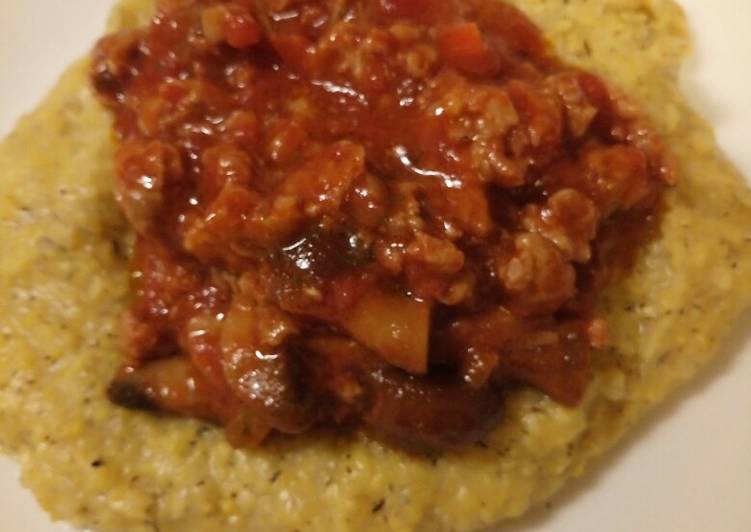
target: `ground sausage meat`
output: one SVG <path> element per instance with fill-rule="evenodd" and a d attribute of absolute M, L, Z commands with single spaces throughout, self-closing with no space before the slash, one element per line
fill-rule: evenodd
<path fill-rule="evenodd" d="M 132 260 L 133 302 L 123 319 L 123 367 L 110 386 L 110 397 L 120 404 L 198 417 L 223 424 L 235 445 L 257 445 L 273 433 L 296 434 L 320 424 L 363 428 L 382 440 L 413 449 L 455 448 L 480 438 L 501 420 L 504 396 L 515 386 L 532 386 L 568 405 L 576 405 L 586 388 L 590 350 L 607 342 L 607 325 L 592 313 L 594 297 L 626 264 L 654 221 L 662 190 L 673 181 L 673 169 L 661 142 L 628 101 L 595 76 L 560 63 L 536 27 L 519 11 L 500 1 L 362 0 L 162 0 L 150 25 L 105 37 L 95 49 L 91 76 L 95 89 L 114 115 L 119 140 L 115 193 L 137 236 Z"/>

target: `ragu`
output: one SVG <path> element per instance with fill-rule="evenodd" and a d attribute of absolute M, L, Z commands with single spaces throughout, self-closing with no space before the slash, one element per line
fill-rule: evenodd
<path fill-rule="evenodd" d="M 598 293 L 627 268 L 653 223 L 663 189 L 674 179 L 662 142 L 622 95 L 616 94 L 595 76 L 557 61 L 537 28 L 516 9 L 501 2 L 403 0 L 219 2 L 187 0 L 162 4 L 150 26 L 105 37 L 95 50 L 91 77 L 99 96 L 114 114 L 119 141 L 115 193 L 137 237 L 132 259 L 133 303 L 123 319 L 123 367 L 109 389 L 115 403 L 198 417 L 224 425 L 234 445 L 258 445 L 273 433 L 301 434 L 315 424 L 361 428 L 379 439 L 414 450 L 457 448 L 479 439 L 501 421 L 504 399 L 516 386 L 531 386 L 569 406 L 579 403 L 588 382 L 590 351 L 607 343 L 607 324 L 592 313 Z"/>

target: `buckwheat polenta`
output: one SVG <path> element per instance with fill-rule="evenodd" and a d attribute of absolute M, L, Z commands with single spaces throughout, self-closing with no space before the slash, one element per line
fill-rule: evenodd
<path fill-rule="evenodd" d="M 718 153 L 710 129 L 686 107 L 675 78 L 689 47 L 683 14 L 671 0 L 514 0 L 516 4 L 542 26 L 564 59 L 602 74 L 640 103 L 668 142 L 678 160 L 680 183 L 670 193 L 661 236 L 646 249 L 630 279 L 609 291 L 600 303 L 612 327 L 615 348 L 595 354 L 595 373 L 584 403 L 577 409 L 563 408 L 536 392 L 525 391 L 510 399 L 506 422 L 483 445 L 430 460 L 395 452 L 362 437 L 340 438 L 319 434 L 254 450 L 232 450 L 220 431 L 191 420 L 160 419 L 114 407 L 103 392 L 119 362 L 116 325 L 127 296 L 126 231 L 111 194 L 113 146 L 107 113 L 97 104 L 87 83 L 85 62 L 71 68 L 47 100 L 0 145 L 0 367 L 0 446 L 23 463 L 23 479 L 53 517 L 102 531 L 260 531 L 473 530 L 516 515 L 546 498 L 610 446 L 645 411 L 703 366 L 717 351 L 719 341 L 751 299 L 751 198 L 741 179 Z M 115 11 L 113 27 L 140 24 L 149 15 L 150 0 L 125 0 Z"/>

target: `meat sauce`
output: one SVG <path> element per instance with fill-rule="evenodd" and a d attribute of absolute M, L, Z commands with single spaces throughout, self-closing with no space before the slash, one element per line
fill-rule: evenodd
<path fill-rule="evenodd" d="M 565 405 L 577 405 L 587 386 L 590 350 L 607 342 L 607 324 L 592 313 L 596 296 L 626 265 L 654 222 L 662 192 L 674 176 L 664 145 L 630 102 L 594 75 L 559 62 L 538 29 L 518 10 L 499 1 L 363 0 L 162 0 L 149 26 L 104 37 L 94 51 L 91 82 L 113 115 L 118 136 L 116 197 L 136 236 L 132 262 L 133 301 L 122 322 L 123 366 L 108 390 L 114 403 L 206 419 L 225 426 L 231 443 L 240 446 L 258 445 L 273 433 L 300 434 L 315 425 L 359 428 L 384 441 L 415 450 L 451 449 L 476 441 L 500 422 L 505 395 L 515 387 L 531 385 Z"/>

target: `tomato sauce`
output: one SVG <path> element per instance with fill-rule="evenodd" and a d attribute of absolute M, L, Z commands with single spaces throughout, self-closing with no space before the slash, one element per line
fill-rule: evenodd
<path fill-rule="evenodd" d="M 592 313 L 596 296 L 625 266 L 654 223 L 661 194 L 675 177 L 663 143 L 626 98 L 594 75 L 559 62 L 540 31 L 519 11 L 503 2 L 407 0 L 162 0 L 150 25 L 105 37 L 94 50 L 91 79 L 101 99 L 113 113 L 119 140 L 115 197 L 137 236 L 132 260 L 133 302 L 123 319 L 123 366 L 110 387 L 110 397 L 119 404 L 197 417 L 223 424 L 234 445 L 258 445 L 272 433 L 299 434 L 316 425 L 360 427 L 382 440 L 411 449 L 452 449 L 477 440 L 500 422 L 505 395 L 516 386 L 533 386 L 568 406 L 579 403 L 588 381 L 590 349 L 607 343 L 607 324 Z"/>

